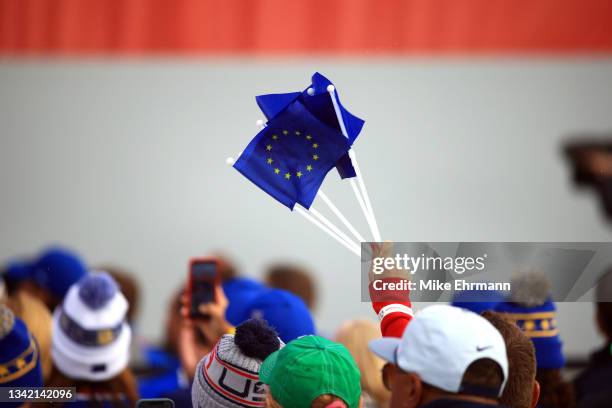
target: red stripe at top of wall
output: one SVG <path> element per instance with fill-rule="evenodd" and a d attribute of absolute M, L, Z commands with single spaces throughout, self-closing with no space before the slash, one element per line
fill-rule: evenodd
<path fill-rule="evenodd" d="M 612 1 L 608 0 L 87 0 L 0 0 L 0 55 L 145 55 L 149 54 L 192 55 L 223 54 L 354 54 L 371 53 L 394 54 L 417 54 L 610 53 L 612 49 Z"/>

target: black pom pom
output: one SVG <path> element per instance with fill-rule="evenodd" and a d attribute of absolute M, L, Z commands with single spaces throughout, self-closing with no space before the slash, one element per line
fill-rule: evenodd
<path fill-rule="evenodd" d="M 261 319 L 250 319 L 237 326 L 234 338 L 234 342 L 239 349 L 245 356 L 258 359 L 263 360 L 269 355 L 280 348 L 280 341 L 277 334 L 274 329 L 269 326 L 265 320 Z"/>

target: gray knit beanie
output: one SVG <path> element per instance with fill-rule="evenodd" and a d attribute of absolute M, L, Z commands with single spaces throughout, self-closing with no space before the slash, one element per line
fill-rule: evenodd
<path fill-rule="evenodd" d="M 265 407 L 265 385 L 259 381 L 259 370 L 262 362 L 268 355 L 284 346 L 277 334 L 263 319 L 252 319 L 246 321 L 237 327 L 234 335 L 226 334 L 217 342 L 212 351 L 203 358 L 198 364 L 192 388 L 192 399 L 193 407 L 202 408 L 247 407 Z"/>

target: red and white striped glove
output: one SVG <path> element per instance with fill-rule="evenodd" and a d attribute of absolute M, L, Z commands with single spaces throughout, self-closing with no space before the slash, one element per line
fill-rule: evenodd
<path fill-rule="evenodd" d="M 372 301 L 372 307 L 379 318 L 381 331 L 383 337 L 401 337 L 406 327 L 413 317 L 413 312 L 409 296 L 409 290 L 392 290 L 378 291 L 374 289 L 372 281 L 369 285 L 370 298 Z M 399 283 L 403 278 L 391 277 L 381 279 L 383 283 Z"/>

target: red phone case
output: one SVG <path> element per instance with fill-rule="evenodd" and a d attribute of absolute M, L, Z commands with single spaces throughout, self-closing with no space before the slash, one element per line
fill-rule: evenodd
<path fill-rule="evenodd" d="M 215 263 L 217 272 L 215 276 L 211 281 L 216 288 L 220 283 L 220 277 L 218 272 L 220 261 L 215 257 L 201 257 L 197 258 L 192 258 L 189 263 L 187 289 L 188 303 L 190 306 L 190 314 L 191 312 L 192 297 L 193 281 L 193 276 L 192 272 L 194 264 L 201 263 Z M 213 293 L 213 302 L 217 301 L 216 295 L 217 294 Z"/>

